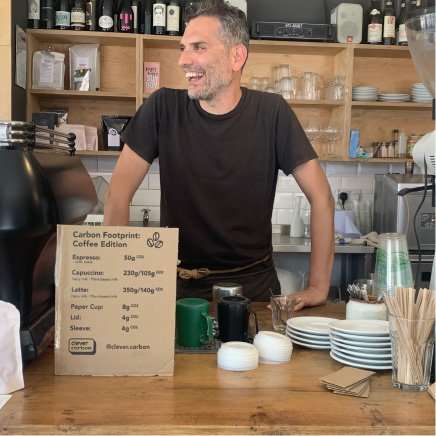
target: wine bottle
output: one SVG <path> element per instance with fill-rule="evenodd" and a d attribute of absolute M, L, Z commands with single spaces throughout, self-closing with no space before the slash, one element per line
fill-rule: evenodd
<path fill-rule="evenodd" d="M 56 11 L 56 28 L 60 30 L 66 30 L 70 29 L 71 25 L 71 11 L 70 4 L 69 0 L 59 0 L 59 4 Z"/>
<path fill-rule="evenodd" d="M 101 31 L 112 32 L 114 29 L 114 22 L 113 18 L 114 12 L 114 7 L 113 0 L 102 0 L 101 5 L 101 10 L 99 20 L 99 28 Z"/>
<path fill-rule="evenodd" d="M 40 28 L 40 0 L 28 0 L 28 28 L 35 29 L 36 29 Z"/>
<path fill-rule="evenodd" d="M 41 27 L 47 29 L 54 29 L 55 27 L 55 13 L 54 0 L 42 0 L 41 3 Z"/>
<path fill-rule="evenodd" d="M 407 46 L 408 44 L 407 36 L 406 31 L 406 21 L 407 17 L 406 6 L 406 1 L 402 0 L 400 14 L 398 21 L 397 34 L 397 44 L 401 46 Z"/>
<path fill-rule="evenodd" d="M 124 33 L 132 33 L 133 31 L 133 13 L 132 9 L 130 5 L 130 1 L 124 0 L 120 9 L 119 16 L 119 30 Z"/>
<path fill-rule="evenodd" d="M 143 27 L 141 33 L 146 34 L 151 34 L 152 32 L 152 26 L 153 8 L 152 4 L 153 0 L 145 0 L 144 5 L 143 23 Z"/>
<path fill-rule="evenodd" d="M 166 30 L 166 4 L 160 0 L 156 0 L 153 4 L 153 33 L 157 35 L 164 35 Z"/>
<path fill-rule="evenodd" d="M 133 14 L 133 32 L 135 33 L 139 33 L 141 28 L 142 6 L 141 2 L 138 0 L 132 0 L 131 5 L 132 10 Z"/>
<path fill-rule="evenodd" d="M 88 0 L 86 1 L 85 22 L 86 26 L 86 30 L 91 31 L 96 31 L 97 29 L 97 0 Z"/>
<path fill-rule="evenodd" d="M 395 21 L 396 17 L 394 12 L 392 0 L 386 0 L 384 12 L 383 33 L 383 45 L 395 45 Z"/>
<path fill-rule="evenodd" d="M 167 8 L 167 18 L 166 29 L 168 35 L 176 36 L 180 35 L 180 6 L 178 0 L 171 0 Z"/>
<path fill-rule="evenodd" d="M 376 0 L 372 0 L 371 9 L 369 13 L 368 27 L 367 38 L 367 42 L 370 44 L 381 44 L 383 35 L 383 25 L 381 13 L 378 4 Z"/>
<path fill-rule="evenodd" d="M 72 30 L 76 30 L 80 31 L 85 29 L 85 9 L 84 0 L 74 0 L 74 2 L 73 6 L 71 10 L 71 26 Z"/>

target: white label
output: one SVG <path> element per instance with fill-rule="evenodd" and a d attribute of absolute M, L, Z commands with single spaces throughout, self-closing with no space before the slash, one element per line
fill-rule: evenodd
<path fill-rule="evenodd" d="M 133 12 L 133 28 L 136 29 L 138 28 L 138 12 L 137 7 L 136 5 L 132 5 L 131 8 Z"/>
<path fill-rule="evenodd" d="M 43 56 L 41 59 L 40 64 L 40 72 L 39 83 L 49 85 L 53 84 L 54 80 L 54 61 L 51 57 L 47 57 Z"/>
<path fill-rule="evenodd" d="M 71 16 L 71 22 L 75 25 L 83 25 L 84 27 L 85 21 L 85 13 L 82 11 L 72 11 Z"/>
<path fill-rule="evenodd" d="M 400 24 L 399 26 L 398 37 L 398 41 L 399 43 L 403 42 L 407 42 L 408 41 L 407 39 L 406 28 L 405 24 Z"/>
<path fill-rule="evenodd" d="M 385 16 L 384 18 L 384 22 L 383 37 L 386 38 L 395 38 L 395 16 Z"/>
<path fill-rule="evenodd" d="M 108 131 L 108 148 L 119 148 L 120 146 L 120 136 L 116 129 L 112 128 L 109 128 Z"/>
<path fill-rule="evenodd" d="M 112 26 L 113 28 L 113 21 L 112 17 L 108 16 L 101 16 L 99 19 L 99 25 L 100 27 L 106 29 L 110 29 Z"/>
<path fill-rule="evenodd" d="M 153 6 L 153 26 L 156 27 L 160 26 L 161 27 L 165 27 L 166 25 L 166 5 L 162 3 L 155 3 Z"/>
<path fill-rule="evenodd" d="M 167 31 L 178 32 L 179 32 L 180 28 L 180 24 L 179 26 L 180 20 L 180 6 L 170 5 L 167 9 Z"/>
<path fill-rule="evenodd" d="M 70 26 L 70 13 L 66 11 L 56 11 L 56 26 Z"/>
<path fill-rule="evenodd" d="M 382 25 L 380 22 L 379 24 L 375 23 L 376 24 L 369 24 L 368 27 L 368 42 L 371 43 L 378 43 L 382 41 Z"/>
<path fill-rule="evenodd" d="M 39 20 L 40 18 L 40 4 L 39 0 L 30 0 L 28 6 L 28 19 L 33 20 Z"/>
<path fill-rule="evenodd" d="M 75 69 L 82 69 L 86 68 L 90 69 L 90 59 L 87 57 L 76 57 L 75 61 L 76 61 Z"/>
<path fill-rule="evenodd" d="M 6 140 L 8 136 L 8 126 L 6 125 L 0 125 L 0 140 Z"/>

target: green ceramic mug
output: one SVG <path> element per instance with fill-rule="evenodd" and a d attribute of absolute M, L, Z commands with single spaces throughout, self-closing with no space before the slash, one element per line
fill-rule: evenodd
<path fill-rule="evenodd" d="M 198 348 L 211 342 L 214 336 L 213 329 L 213 318 L 209 314 L 209 303 L 207 300 L 199 298 L 185 298 L 177 300 L 176 304 L 176 340 L 178 345 L 185 347 Z"/>

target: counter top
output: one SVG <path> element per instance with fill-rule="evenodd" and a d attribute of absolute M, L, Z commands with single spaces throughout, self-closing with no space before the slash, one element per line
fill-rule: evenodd
<path fill-rule="evenodd" d="M 369 398 L 356 398 L 332 394 L 320 385 L 319 378 L 341 368 L 340 364 L 331 359 L 327 351 L 309 350 L 295 345 L 291 362 L 279 365 L 261 364 L 257 370 L 238 373 L 217 369 L 215 354 L 175 354 L 175 377 L 125 377 L 53 376 L 54 364 L 53 352 L 47 352 L 25 369 L 25 389 L 15 393 L 0 412 L 0 434 L 239 434 L 434 434 L 435 403 L 427 393 L 406 393 L 392 388 L 390 371 L 379 372 L 371 378 L 371 392 Z M 330 305 L 301 311 L 303 315 L 323 315 L 344 318 L 344 305 Z M 260 302 L 254 305 L 263 330 L 271 326 L 269 313 Z"/>
<path fill-rule="evenodd" d="M 311 253 L 311 240 L 304 238 L 296 238 L 285 235 L 273 233 L 272 238 L 273 252 Z M 335 253 L 340 254 L 370 254 L 375 252 L 374 248 L 370 246 L 356 245 L 345 244 L 347 245 L 335 244 Z"/>
<path fill-rule="evenodd" d="M 273 252 L 277 253 L 281 252 L 294 253 L 311 253 L 311 243 L 310 239 L 304 238 L 297 238 L 277 233 L 273 233 L 272 238 Z M 373 254 L 375 250 L 372 246 L 354 245 L 345 245 L 335 244 L 335 253 L 340 254 Z M 129 225 L 134 226 L 142 226 L 142 222 L 130 222 Z M 159 222 L 150 222 L 149 227 L 159 227 Z"/>

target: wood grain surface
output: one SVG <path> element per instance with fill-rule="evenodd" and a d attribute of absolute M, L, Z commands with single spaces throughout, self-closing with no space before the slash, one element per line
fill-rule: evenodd
<path fill-rule="evenodd" d="M 0 412 L 0 434 L 410 434 L 434 434 L 434 402 L 427 393 L 404 393 L 392 387 L 390 371 L 379 372 L 371 378 L 371 394 L 366 399 L 335 395 L 320 385 L 319 378 L 343 367 L 330 358 L 328 352 L 311 350 L 295 346 L 290 363 L 279 365 L 260 365 L 257 370 L 238 373 L 217 369 L 215 355 L 176 354 L 175 377 L 106 377 L 54 376 L 53 353 L 49 350 L 25 369 L 25 389 L 16 393 Z M 329 305 L 303 311 L 300 315 L 322 315 L 343 318 L 344 305 Z M 271 324 L 268 311 L 258 304 L 254 306 L 259 315 L 262 328 L 269 329 Z"/>

